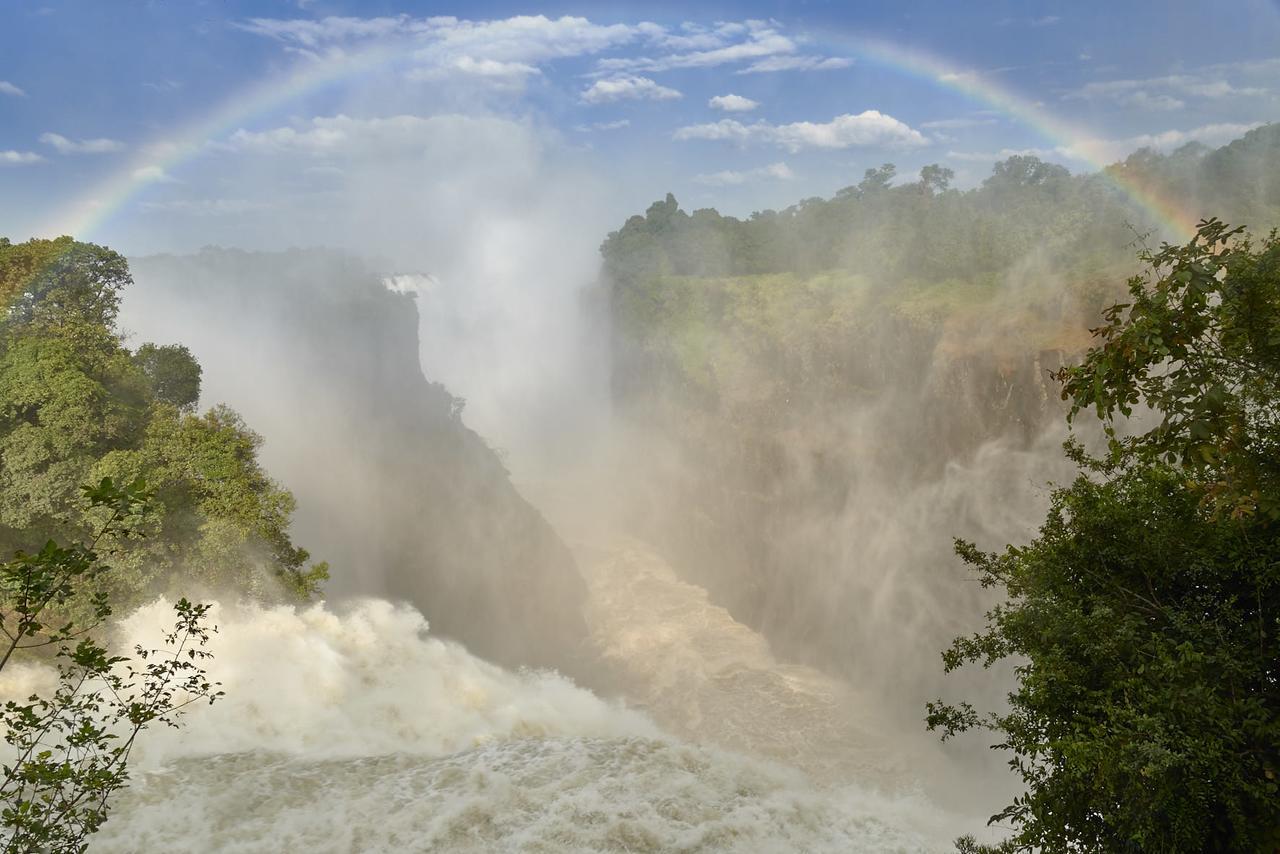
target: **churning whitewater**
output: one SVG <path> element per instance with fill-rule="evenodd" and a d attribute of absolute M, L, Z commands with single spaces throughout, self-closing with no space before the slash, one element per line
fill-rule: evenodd
<path fill-rule="evenodd" d="M 796 766 L 669 736 L 650 716 L 594 695 L 552 671 L 507 671 L 474 657 L 459 645 L 430 636 L 425 618 L 409 607 L 371 598 L 340 609 L 215 605 L 214 673 L 227 697 L 191 712 L 181 730 L 154 731 L 137 749 L 133 782 L 90 847 L 93 852 L 466 851 L 921 851 L 942 849 L 945 835 L 924 832 L 936 823 L 936 812 L 917 794 L 883 795 L 841 782 L 820 782 Z M 766 654 L 760 639 L 729 623 L 708 627 L 715 608 L 683 611 L 713 635 L 722 659 L 738 660 L 730 635 L 757 655 Z M 147 643 L 169 617 L 168 603 L 156 602 L 125 620 L 121 641 Z M 595 634 L 616 660 L 638 626 L 608 628 L 618 616 L 614 605 L 598 600 Z M 663 634 L 671 652 L 695 626 L 668 622 Z M 670 579 L 672 589 L 705 603 L 705 593 Z M 27 670 L 4 688 L 23 691 L 36 674 Z M 686 665 L 699 653 L 697 640 L 679 655 Z"/>

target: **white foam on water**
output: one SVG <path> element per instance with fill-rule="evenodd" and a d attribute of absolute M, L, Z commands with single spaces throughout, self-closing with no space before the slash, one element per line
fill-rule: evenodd
<path fill-rule="evenodd" d="M 92 852 L 125 852 L 660 851 L 945 851 L 947 834 L 935 831 L 939 817 L 921 797 L 880 795 L 849 786 L 818 786 L 800 770 L 667 737 L 646 716 L 598 697 L 553 672 L 506 672 L 426 633 L 426 622 L 415 610 L 369 599 L 338 613 L 319 605 L 303 609 L 215 606 L 212 672 L 227 694 L 213 706 L 195 706 L 182 729 L 149 731 L 137 749 L 131 787 L 117 798 L 110 820 L 92 840 Z M 124 620 L 124 642 L 152 645 L 172 612 L 160 601 Z"/>

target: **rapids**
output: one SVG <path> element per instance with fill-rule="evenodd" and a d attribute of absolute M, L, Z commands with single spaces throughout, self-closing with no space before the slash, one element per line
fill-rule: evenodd
<path fill-rule="evenodd" d="M 297 608 L 215 604 L 212 672 L 227 694 L 217 704 L 192 709 L 182 729 L 149 731 L 134 754 L 133 780 L 89 850 L 102 854 L 149 851 L 183 852 L 686 851 L 946 851 L 959 823 L 922 794 L 899 750 L 891 758 L 871 729 L 849 724 L 861 706 L 856 691 L 808 668 L 777 661 L 762 638 L 707 601 L 706 591 L 683 582 L 642 544 L 630 541 L 583 562 L 591 593 L 587 613 L 602 672 L 611 673 L 610 701 L 551 671 L 505 671 L 430 633 L 424 617 L 408 607 L 374 599 Z M 125 619 L 121 643 L 152 643 L 171 612 L 158 601 Z M 4 688 L 25 691 L 36 673 L 19 670 Z"/>

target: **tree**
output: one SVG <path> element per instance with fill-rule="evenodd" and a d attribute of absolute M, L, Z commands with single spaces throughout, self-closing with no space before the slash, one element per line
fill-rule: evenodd
<path fill-rule="evenodd" d="M 891 163 L 885 163 L 879 167 L 865 170 L 863 180 L 859 183 L 858 188 L 860 195 L 871 195 L 882 192 L 888 189 L 896 174 L 896 166 Z"/>
<path fill-rule="evenodd" d="M 935 164 L 929 164 L 921 168 L 919 186 L 926 195 L 935 195 L 946 191 L 955 175 L 954 170 Z"/>
<path fill-rule="evenodd" d="M 1232 241 L 1243 232 L 1211 219 L 1201 224 L 1197 237 L 1185 246 L 1168 246 L 1144 255 L 1152 274 L 1129 280 L 1131 302 L 1115 305 L 1104 314 L 1105 323 L 1093 332 L 1100 342 L 1078 367 L 1062 369 L 1063 398 L 1072 401 L 1072 415 L 1091 407 L 1105 422 L 1113 461 L 1131 458 L 1178 463 L 1214 507 L 1235 515 L 1259 513 L 1280 517 L 1280 243 L 1274 231 L 1256 251 L 1248 240 Z M 1115 416 L 1130 416 L 1140 403 L 1162 416 L 1157 426 L 1133 436 L 1119 437 Z"/>
<path fill-rule="evenodd" d="M 1073 484 L 1055 491 L 1047 520 L 1033 543 L 991 554 L 958 540 L 957 551 L 977 571 L 984 586 L 1003 589 L 1008 599 L 988 612 L 985 631 L 957 639 L 943 655 L 945 669 L 1014 658 L 1016 681 L 1007 712 L 982 714 L 968 704 L 929 703 L 928 724 L 947 737 L 968 729 L 992 730 L 1027 790 L 992 819 L 1013 822 L 1016 851 L 1274 851 L 1280 844 L 1280 520 L 1275 513 L 1274 422 L 1280 401 L 1274 380 L 1280 336 L 1280 249 L 1273 235 L 1257 249 L 1215 220 L 1209 220 L 1190 243 L 1150 254 L 1151 274 L 1130 281 L 1133 303 L 1112 307 L 1082 365 L 1063 371 L 1064 393 L 1076 407 L 1095 407 L 1111 437 L 1107 459 L 1093 460 L 1074 442 L 1067 449 L 1082 471 Z M 1162 419 L 1157 427 L 1124 438 L 1117 422 L 1143 402 Z"/>
<path fill-rule="evenodd" d="M 187 347 L 180 345 L 158 345 L 146 342 L 134 353 L 134 360 L 147 376 L 157 400 L 173 405 L 180 410 L 189 411 L 194 409 L 199 399 L 202 369 Z"/>
<path fill-rule="evenodd" d="M 110 570 L 99 557 L 99 544 L 131 537 L 134 523 L 146 512 L 150 497 L 140 481 L 121 488 L 108 479 L 84 489 L 91 511 L 106 516 L 89 545 L 60 546 L 50 540 L 35 554 L 20 552 L 0 566 L 0 630 L 4 634 L 0 671 L 26 650 L 55 648 L 59 683 L 50 697 L 35 695 L 6 702 L 0 712 L 9 749 L 0 784 L 0 823 L 4 852 L 83 852 L 88 838 L 107 818 L 110 798 L 127 784 L 129 754 L 141 731 L 155 724 L 177 726 L 183 709 L 196 702 L 214 702 L 221 694 L 201 665 L 211 655 L 205 648 L 211 630 L 205 624 L 208 607 L 182 599 L 175 605 L 176 623 L 158 651 L 135 647 L 135 659 L 114 655 L 87 635 L 112 613 L 108 598 L 96 588 Z M 84 622 L 49 622 L 50 614 L 74 598 L 88 593 L 94 604 L 92 616 Z"/>
<path fill-rule="evenodd" d="M 112 327 L 117 317 L 121 290 L 132 282 L 126 260 L 116 252 L 101 246 L 78 242 L 66 236 L 51 240 L 36 239 L 15 246 L 7 240 L 0 241 L 0 302 L 7 308 L 8 322 L 55 326 L 71 321 Z"/>
<path fill-rule="evenodd" d="M 1060 165 L 1047 163 L 1032 155 L 1015 155 L 994 164 L 992 175 L 984 181 L 983 187 L 998 190 L 1043 186 L 1056 181 L 1064 181 L 1070 178 L 1068 170 Z"/>

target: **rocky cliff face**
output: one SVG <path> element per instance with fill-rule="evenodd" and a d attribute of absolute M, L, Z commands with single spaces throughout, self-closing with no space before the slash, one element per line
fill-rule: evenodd
<path fill-rule="evenodd" d="M 859 316 L 786 332 L 792 313 L 749 313 L 707 301 L 710 308 L 637 324 L 634 316 L 616 318 L 621 337 L 615 350 L 615 393 L 620 411 L 669 449 L 649 466 L 637 519 L 645 520 L 643 534 L 689 580 L 704 587 L 739 620 L 763 632 L 782 654 L 822 665 L 878 689 L 925 697 L 941 670 L 921 648 L 941 649 L 956 634 L 971 631 L 986 601 L 952 554 L 952 537 L 970 538 L 991 549 L 1024 539 L 1043 518 L 1049 480 L 1065 481 L 1072 474 L 1059 453 L 1063 407 L 1051 375 L 1082 341 L 1055 328 L 1083 324 L 1079 311 L 1054 322 L 1052 334 L 1023 335 L 1002 327 L 1000 306 L 974 306 L 968 315 L 921 320 L 868 300 Z M 725 288 L 731 300 L 745 288 L 735 283 Z"/>
<path fill-rule="evenodd" d="M 579 614 L 584 587 L 570 554 L 538 512 L 515 491 L 497 454 L 466 424 L 459 400 L 424 376 L 419 365 L 418 314 L 413 296 L 389 291 L 361 262 L 334 252 L 296 251 L 271 254 L 208 249 L 191 256 L 158 256 L 131 261 L 137 285 L 126 296 L 122 321 L 138 340 L 183 341 L 204 366 L 203 407 L 222 401 L 234 406 L 264 438 L 263 464 L 298 497 L 295 538 L 331 566 L 330 596 L 375 595 L 406 599 L 426 614 L 435 632 L 461 640 L 475 653 L 509 664 L 563 665 L 577 651 L 586 632 Z"/>

